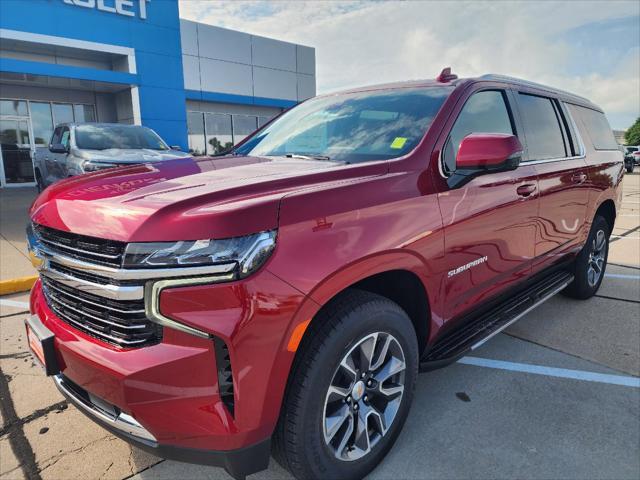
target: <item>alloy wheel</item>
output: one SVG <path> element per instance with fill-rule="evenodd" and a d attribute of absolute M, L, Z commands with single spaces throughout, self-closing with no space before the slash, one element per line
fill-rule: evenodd
<path fill-rule="evenodd" d="M 594 238 L 591 243 L 587 266 L 587 281 L 591 287 L 595 287 L 599 281 L 603 273 L 606 253 L 606 233 L 602 230 L 598 230 Z"/>
<path fill-rule="evenodd" d="M 375 332 L 360 339 L 343 358 L 336 370 L 326 395 L 323 416 L 323 430 L 325 443 L 337 459 L 344 461 L 358 460 L 368 454 L 372 449 L 388 432 L 395 419 L 402 401 L 404 391 L 406 366 L 404 352 L 398 340 L 391 334 L 384 332 Z"/>

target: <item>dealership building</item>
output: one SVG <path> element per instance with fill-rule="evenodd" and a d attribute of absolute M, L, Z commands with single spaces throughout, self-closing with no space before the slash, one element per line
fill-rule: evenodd
<path fill-rule="evenodd" d="M 145 125 L 153 129 L 169 144 L 197 154 L 213 154 L 241 140 L 278 113 L 315 94 L 315 52 L 313 48 L 185 20 L 179 18 L 178 0 L 0 0 L 0 186 L 33 185 L 34 175 L 32 159 L 48 145 L 55 124 L 67 122 L 113 122 Z"/>

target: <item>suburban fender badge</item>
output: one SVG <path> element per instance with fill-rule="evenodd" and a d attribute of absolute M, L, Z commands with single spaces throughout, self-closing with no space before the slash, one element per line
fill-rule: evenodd
<path fill-rule="evenodd" d="M 488 256 L 484 256 L 459 267 L 448 272 L 448 278 L 450 278 L 469 269 L 484 263 L 488 260 Z"/>

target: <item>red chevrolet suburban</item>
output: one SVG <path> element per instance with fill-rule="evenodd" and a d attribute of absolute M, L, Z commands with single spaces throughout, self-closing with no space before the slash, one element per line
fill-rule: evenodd
<path fill-rule="evenodd" d="M 620 204 L 623 159 L 603 112 L 587 99 L 534 83 L 495 75 L 460 80 L 446 68 L 437 79 L 368 87 L 313 98 L 282 114 L 222 157 L 191 158 L 105 170 L 62 181 L 46 189 L 32 205 L 28 233 L 31 255 L 41 274 L 32 291 L 27 326 L 28 343 L 62 393 L 90 418 L 130 443 L 166 458 L 222 466 L 237 479 L 266 468 L 271 454 L 298 479 L 355 479 L 370 472 L 392 447 L 408 415 L 418 372 L 441 367 L 462 357 L 558 292 L 583 300 L 595 295 L 604 277 L 610 236 Z"/>

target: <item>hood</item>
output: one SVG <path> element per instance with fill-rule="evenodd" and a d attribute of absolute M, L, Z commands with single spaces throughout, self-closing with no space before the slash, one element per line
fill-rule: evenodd
<path fill-rule="evenodd" d="M 233 237 L 277 228 L 279 201 L 285 194 L 316 184 L 385 173 L 388 167 L 385 162 L 362 165 L 345 165 L 333 162 L 277 157 L 262 158 L 225 156 L 214 158 L 203 157 L 179 159 L 106 170 L 70 178 L 48 187 L 31 206 L 31 218 L 33 222 L 53 228 L 84 235 L 128 242 L 135 241 L 167 241 Z"/>
<path fill-rule="evenodd" d="M 82 158 L 90 161 L 114 163 L 120 164 L 153 162 L 188 157 L 189 154 L 176 150 L 168 150 L 163 151 L 150 149 L 115 149 L 97 150 L 82 150 Z"/>

